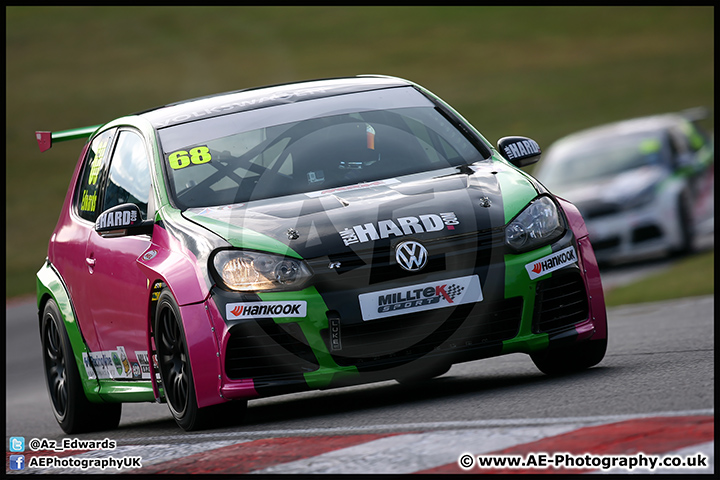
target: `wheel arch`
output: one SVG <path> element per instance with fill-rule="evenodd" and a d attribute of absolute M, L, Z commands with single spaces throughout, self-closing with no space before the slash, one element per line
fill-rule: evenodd
<path fill-rule="evenodd" d="M 88 354 L 90 351 L 86 344 L 79 326 L 70 295 L 61 276 L 47 259 L 36 275 L 36 283 L 38 314 L 38 326 L 41 335 L 43 313 L 47 302 L 51 299 L 56 303 L 71 346 L 85 395 L 90 402 L 97 403 L 105 403 L 99 392 L 100 388 L 97 379 L 91 379 L 80 365 L 84 365 L 83 353 Z"/>
<path fill-rule="evenodd" d="M 227 401 L 220 394 L 220 377 L 222 373 L 220 362 L 220 348 L 222 332 L 216 330 L 208 304 L 210 293 L 202 294 L 202 288 L 196 277 L 192 280 L 192 275 L 178 275 L 178 263 L 164 262 L 165 265 L 171 265 L 171 270 L 153 268 L 146 264 L 142 267 L 146 272 L 151 285 L 148 309 L 148 329 L 147 334 L 148 352 L 156 352 L 154 333 L 157 328 L 157 305 L 161 292 L 167 289 L 177 304 L 179 310 L 192 370 L 198 405 L 203 407 Z M 155 375 L 155 367 L 151 359 L 151 375 L 156 398 L 161 398 Z"/>
<path fill-rule="evenodd" d="M 686 178 L 676 174 L 669 177 L 658 186 L 658 208 L 664 212 L 664 218 L 661 225 L 670 248 L 673 251 L 681 252 L 684 248 L 685 239 L 682 230 L 683 215 L 682 208 L 685 203 L 690 209 L 690 215 L 692 215 L 692 205 L 690 187 Z M 690 223 L 692 223 L 692 218 L 690 218 Z"/>

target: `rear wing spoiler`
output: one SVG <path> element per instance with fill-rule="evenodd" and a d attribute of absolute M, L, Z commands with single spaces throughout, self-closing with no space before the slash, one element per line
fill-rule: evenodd
<path fill-rule="evenodd" d="M 41 152 L 49 150 L 52 146 L 53 142 L 57 142 L 90 137 L 89 136 L 94 132 L 102 125 L 91 126 L 55 132 L 45 131 L 36 131 L 36 138 Z"/>

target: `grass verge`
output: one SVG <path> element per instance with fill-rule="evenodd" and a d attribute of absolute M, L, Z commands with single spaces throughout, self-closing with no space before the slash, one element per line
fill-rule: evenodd
<path fill-rule="evenodd" d="M 666 271 L 645 278 L 635 283 L 613 289 L 605 294 L 606 307 L 610 307 L 634 303 L 640 303 L 662 301 L 677 298 L 714 294 L 714 250 L 686 258 L 678 262 Z"/>

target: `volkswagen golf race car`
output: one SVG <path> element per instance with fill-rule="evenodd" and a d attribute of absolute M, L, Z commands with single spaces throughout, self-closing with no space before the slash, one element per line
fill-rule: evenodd
<path fill-rule="evenodd" d="M 62 140 L 86 139 L 44 262 L 37 276 L 37 298 L 45 373 L 54 416 L 66 433 L 116 428 L 124 402 L 166 402 L 178 425 L 188 431 L 241 420 L 249 399 L 389 379 L 415 383 L 444 374 L 452 364 L 517 352 L 528 353 L 541 371 L 553 375 L 585 369 L 602 361 L 607 345 L 606 315 L 599 273 L 583 220 L 574 205 L 554 196 L 520 167 L 539 160 L 539 145 L 527 137 L 503 137 L 495 147 L 444 101 L 417 84 L 390 76 L 357 76 L 248 89 L 171 104 L 87 128 L 36 133 L 41 151 Z"/>
<path fill-rule="evenodd" d="M 698 123 L 708 115 L 704 109 L 691 109 L 686 111 L 630 119 L 599 126 L 565 136 L 552 144 L 534 172 L 534 176 L 555 193 L 573 202 L 585 218 L 598 261 L 605 263 L 636 260 L 651 255 L 687 253 L 693 251 L 695 236 L 714 230 L 714 148 L 712 136 Z"/>

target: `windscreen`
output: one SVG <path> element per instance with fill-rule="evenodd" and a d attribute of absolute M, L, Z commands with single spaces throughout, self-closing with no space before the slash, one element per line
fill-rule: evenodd
<path fill-rule="evenodd" d="M 181 209 L 242 203 L 254 200 L 315 191 L 473 163 L 483 158 L 481 152 L 422 94 L 410 87 L 404 87 L 335 96 L 264 108 L 191 122 L 158 130 L 173 202 Z"/>
<path fill-rule="evenodd" d="M 593 141 L 573 142 L 550 149 L 544 161 L 545 165 L 537 173 L 537 178 L 551 189 L 556 186 L 580 184 L 594 181 L 615 175 L 647 165 L 661 165 L 667 163 L 660 132 L 647 132 L 647 133 L 627 135 L 616 137 L 594 139 Z"/>

